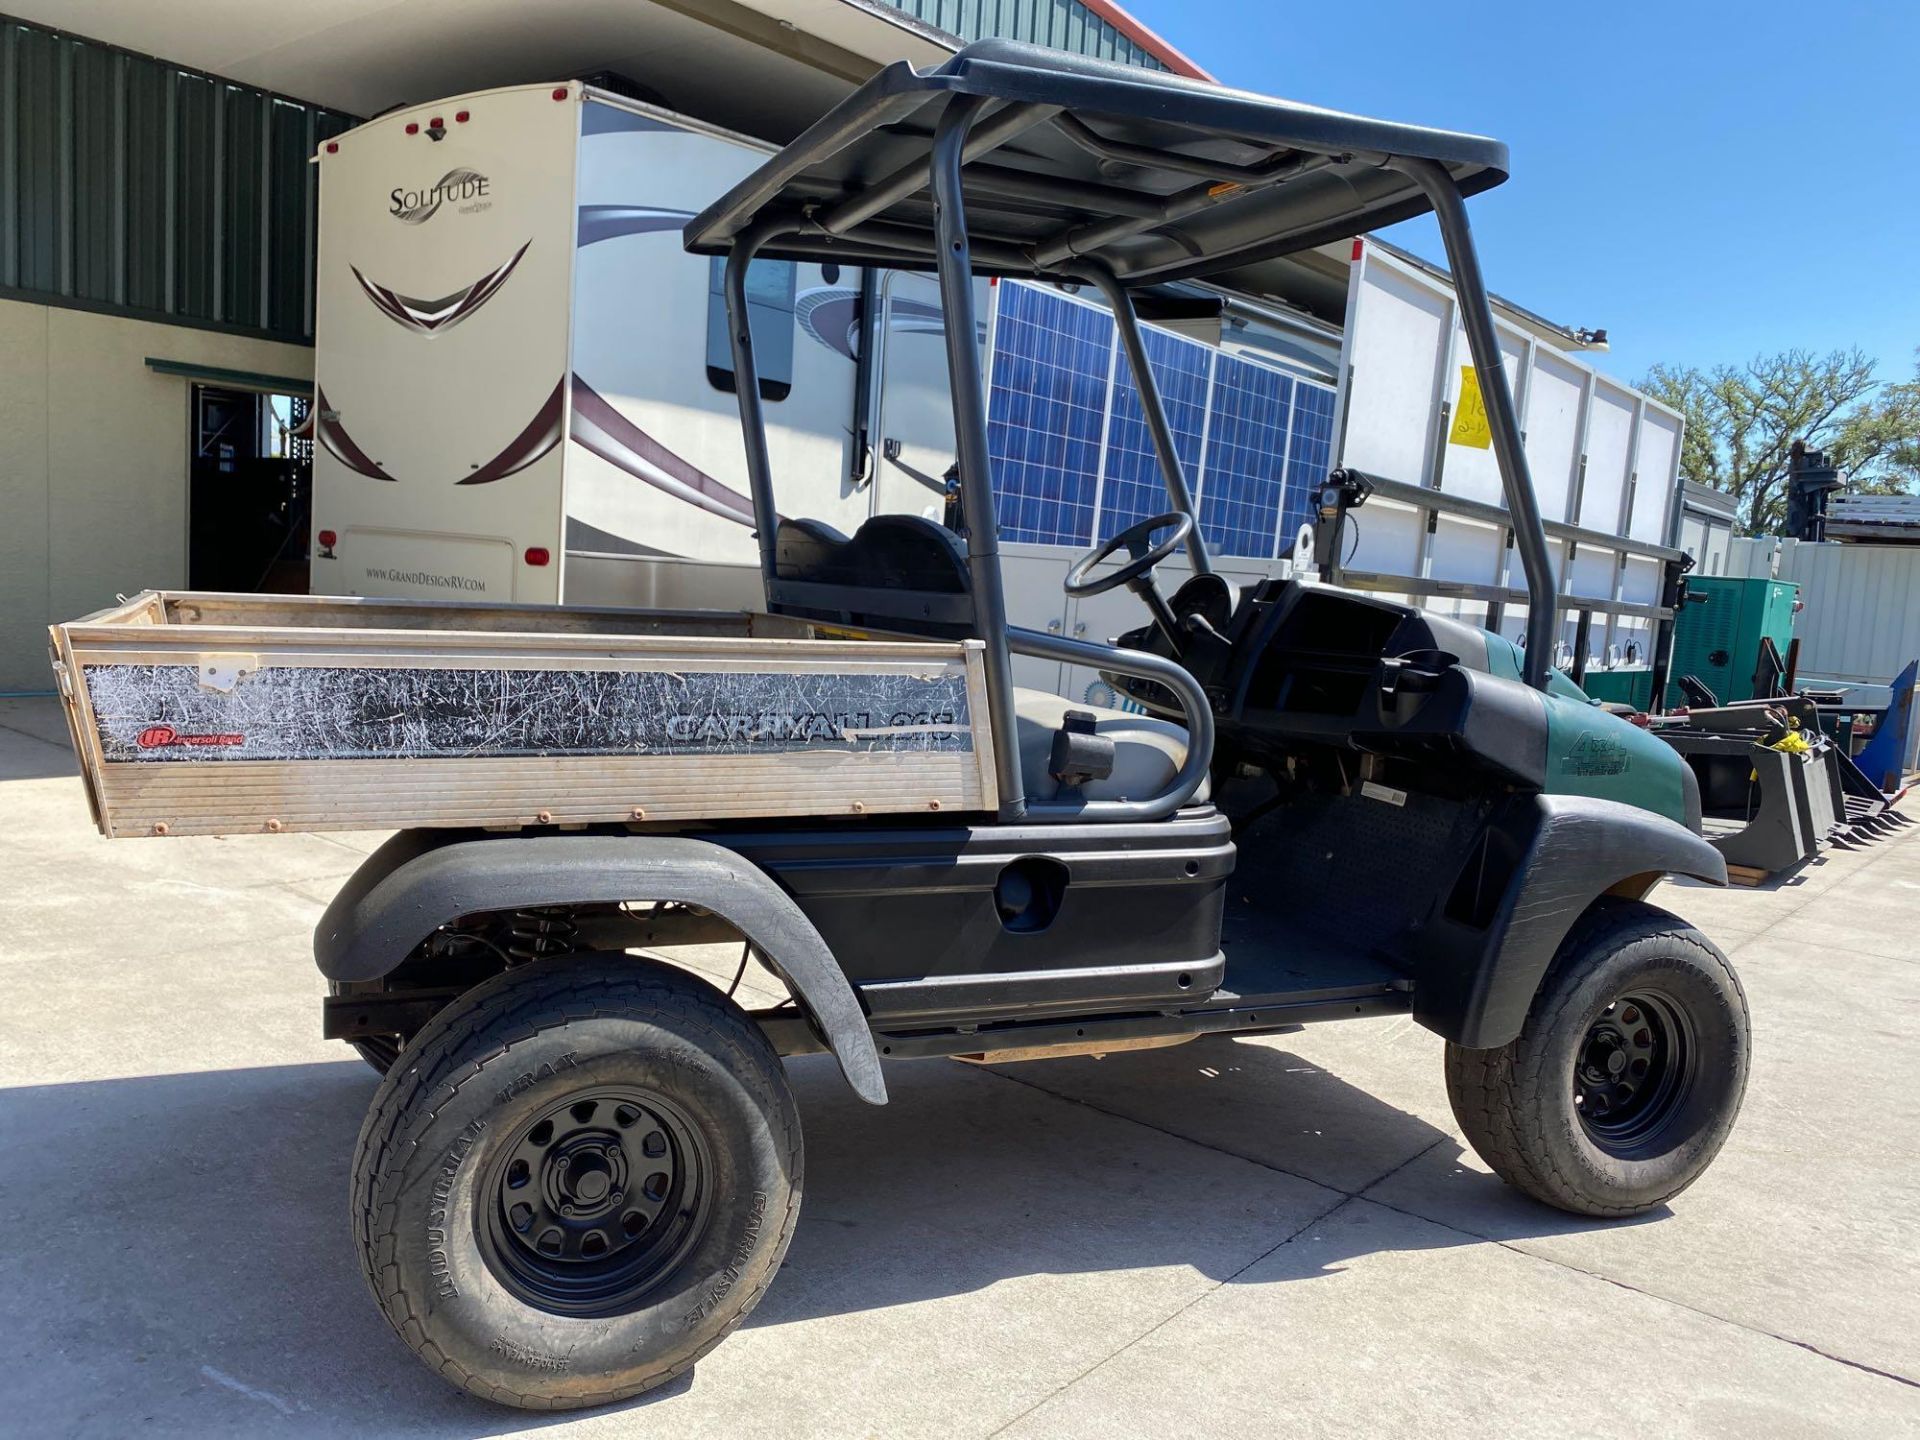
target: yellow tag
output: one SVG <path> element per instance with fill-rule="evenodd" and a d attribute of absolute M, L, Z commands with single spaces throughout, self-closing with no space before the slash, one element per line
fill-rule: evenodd
<path fill-rule="evenodd" d="M 1449 436 L 1449 443 L 1483 450 L 1491 447 L 1491 429 L 1474 366 L 1463 365 L 1458 399 Z"/>

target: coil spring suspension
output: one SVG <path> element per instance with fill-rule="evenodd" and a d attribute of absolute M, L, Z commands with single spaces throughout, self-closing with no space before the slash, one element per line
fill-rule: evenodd
<path fill-rule="evenodd" d="M 571 952 L 579 927 L 566 911 L 558 909 L 521 909 L 507 915 L 507 942 L 504 948 L 513 964 L 525 963 L 547 956 Z"/>

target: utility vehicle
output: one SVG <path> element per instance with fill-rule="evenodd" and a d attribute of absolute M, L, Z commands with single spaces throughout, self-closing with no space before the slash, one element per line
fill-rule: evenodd
<path fill-rule="evenodd" d="M 370 1287 L 396 1332 L 444 1377 L 510 1405 L 564 1408 L 627 1397 L 682 1372 L 738 1324 L 773 1279 L 800 1213 L 802 1132 L 780 1056 L 829 1051 L 862 1099 L 884 1102 L 883 1057 L 1091 1054 L 1358 1015 L 1409 1014 L 1446 1039 L 1445 1083 L 1468 1140 L 1509 1184 L 1575 1214 L 1624 1217 L 1661 1205 L 1702 1173 L 1732 1127 L 1748 1071 L 1748 1010 L 1736 976 L 1711 942 L 1643 897 L 1667 873 L 1725 883 L 1686 764 L 1551 671 L 1553 577 L 1462 199 L 1506 178 L 1498 142 L 1347 115 L 1003 42 L 979 42 L 932 70 L 890 65 L 688 225 L 689 249 L 722 256 L 766 610 L 744 615 L 154 594 L 55 632 L 56 661 L 98 821 L 110 835 L 397 825 L 328 909 L 315 935 L 329 1028 L 385 1071 L 353 1162 L 352 1223 Z M 1447 246 L 1530 596 L 1525 648 L 1403 605 L 1290 579 L 1238 591 L 1214 572 L 1130 297 L 1140 284 L 1210 274 L 1432 210 Z M 1066 580 L 1077 593 L 1130 588 L 1143 623 L 1111 646 L 1006 625 L 974 311 L 976 274 L 1092 286 L 1113 310 L 1155 443 L 1169 507 L 1086 555 Z M 954 522 L 876 515 L 851 536 L 779 509 L 756 376 L 747 268 L 766 257 L 934 270 L 943 296 L 958 455 Z M 791 1002 L 750 1015 L 718 988 L 645 952 L 730 936 L 786 984 Z M 1014 685 L 1016 653 L 1098 668 L 1140 711 L 1095 710 Z M 1169 596 L 1155 569 L 1181 553 L 1191 574 Z"/>

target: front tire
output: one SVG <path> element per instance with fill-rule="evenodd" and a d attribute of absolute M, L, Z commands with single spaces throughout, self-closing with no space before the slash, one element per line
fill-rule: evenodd
<path fill-rule="evenodd" d="M 1446 1079 L 1454 1115 L 1475 1150 L 1505 1182 L 1552 1206 L 1586 1216 L 1625 1217 L 1656 1208 L 1693 1183 L 1714 1159 L 1732 1129 L 1743 1095 L 1750 1062 L 1750 1021 L 1744 992 L 1726 957 L 1700 932 L 1663 910 L 1638 902 L 1604 898 L 1578 921 L 1549 968 L 1518 1038 L 1497 1050 L 1446 1046 Z"/>
<path fill-rule="evenodd" d="M 780 1060 L 750 1017 L 708 985 L 681 972 L 619 954 L 551 960 L 496 976 L 441 1012 L 406 1046 L 407 1062 L 383 1081 L 361 1133 L 354 1164 L 353 1215 L 365 1275 L 388 1322 L 429 1367 L 483 1397 L 522 1408 L 563 1409 L 623 1399 L 678 1376 L 729 1333 L 754 1306 L 782 1262 L 803 1192 L 799 1120 Z"/>

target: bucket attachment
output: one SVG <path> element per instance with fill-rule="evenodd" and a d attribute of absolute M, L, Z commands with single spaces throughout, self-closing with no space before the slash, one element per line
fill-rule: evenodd
<path fill-rule="evenodd" d="M 1654 722 L 1652 732 L 1685 756 L 1700 786 L 1704 836 L 1724 855 L 1731 870 L 1773 874 L 1793 868 L 1829 847 L 1853 849 L 1896 832 L 1910 822 L 1893 809 L 1905 791 L 1883 792 L 1837 742 L 1823 734 L 1815 701 L 1803 695 L 1696 709 Z"/>

